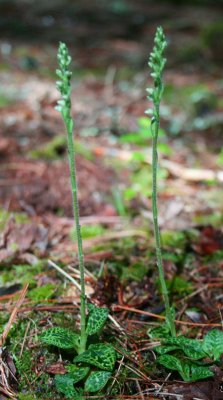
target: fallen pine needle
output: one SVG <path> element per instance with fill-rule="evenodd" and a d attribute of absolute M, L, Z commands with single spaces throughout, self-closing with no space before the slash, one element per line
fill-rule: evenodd
<path fill-rule="evenodd" d="M 145 311 L 140 310 L 126 306 L 119 306 L 119 305 L 113 307 L 113 311 L 119 311 L 123 310 L 148 316 L 159 319 L 163 320 L 167 319 L 163 316 L 152 313 Z M 196 323 L 184 321 L 176 320 L 174 321 L 176 324 L 187 325 L 185 326 L 204 327 L 222 327 L 222 324 L 220 323 L 212 323 L 214 324 L 208 323 Z"/>

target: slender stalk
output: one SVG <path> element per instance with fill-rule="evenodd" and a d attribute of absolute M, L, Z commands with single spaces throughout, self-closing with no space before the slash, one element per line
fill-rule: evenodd
<path fill-rule="evenodd" d="M 157 146 L 160 122 L 160 104 L 162 97 L 163 90 L 162 73 L 166 61 L 163 57 L 163 52 L 166 46 L 166 40 L 162 28 L 158 27 L 156 32 L 153 51 L 150 56 L 149 65 L 153 71 L 151 74 L 154 80 L 154 88 L 146 89 L 149 93 L 149 98 L 153 103 L 153 110 L 148 110 L 147 113 L 152 115 L 151 129 L 152 135 L 152 204 L 153 220 L 156 251 L 157 263 L 162 293 L 164 299 L 166 311 L 166 320 L 172 336 L 176 336 L 176 332 L 173 314 L 171 310 L 168 292 L 164 274 L 163 262 L 162 258 L 161 239 L 159 228 L 158 219 L 157 192 L 157 173 L 158 159 Z"/>
<path fill-rule="evenodd" d="M 79 355 L 85 351 L 87 338 L 86 329 L 86 297 L 85 292 L 84 269 L 85 271 L 82 240 L 81 229 L 79 218 L 78 189 L 77 184 L 76 173 L 75 150 L 73 138 L 73 128 L 74 124 L 71 115 L 71 86 L 70 82 L 71 78 L 71 73 L 68 68 L 71 61 L 66 45 L 64 43 L 60 43 L 58 51 L 58 61 L 60 69 L 56 70 L 56 72 L 60 80 L 57 83 L 57 87 L 62 96 L 62 99 L 58 101 L 58 104 L 56 108 L 61 114 L 63 118 L 67 132 L 68 154 L 72 195 L 73 203 L 73 208 L 76 231 L 78 254 L 80 273 L 81 290 L 80 301 L 80 313 L 81 319 L 80 323 L 81 327 L 80 338 Z"/>

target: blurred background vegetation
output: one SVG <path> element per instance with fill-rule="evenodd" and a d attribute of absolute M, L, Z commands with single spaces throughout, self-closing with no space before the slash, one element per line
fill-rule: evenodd
<path fill-rule="evenodd" d="M 148 48 L 152 40 L 154 28 L 158 23 L 163 25 L 171 42 L 169 51 L 176 54 L 175 61 L 182 63 L 197 63 L 200 67 L 207 68 L 206 60 L 211 60 L 218 62 L 223 62 L 222 46 L 223 42 L 222 0 L 136 0 L 84 0 L 80 1 L 70 0 L 1 0 L 0 28 L 1 38 L 21 40 L 30 43 L 38 43 L 44 45 L 51 43 L 56 43 L 60 40 L 67 42 L 77 50 L 79 48 L 88 50 L 88 54 L 82 55 L 80 60 L 76 58 L 76 64 L 95 64 L 102 66 L 106 63 L 113 62 L 119 62 L 125 57 L 131 65 L 141 67 L 148 56 Z M 123 49 L 123 55 L 119 48 L 112 48 L 112 42 L 107 50 L 111 52 L 110 57 L 102 57 L 108 39 L 128 40 L 132 44 L 129 49 Z M 28 67 L 35 67 L 36 60 L 27 60 Z M 132 46 L 135 40 L 141 45 L 140 49 Z M 3 46 L 2 52 L 7 52 L 7 47 Z"/>

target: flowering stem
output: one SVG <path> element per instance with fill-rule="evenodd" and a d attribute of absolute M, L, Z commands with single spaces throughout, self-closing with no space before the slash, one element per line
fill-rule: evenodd
<path fill-rule="evenodd" d="M 58 61 L 60 69 L 56 70 L 56 72 L 60 80 L 57 83 L 57 87 L 63 97 L 58 102 L 56 109 L 60 112 L 64 121 L 67 133 L 68 153 L 72 194 L 74 218 L 75 222 L 78 251 L 81 287 L 80 306 L 80 313 L 81 319 L 80 323 L 81 327 L 80 337 L 79 354 L 83 353 L 86 349 L 87 334 L 86 333 L 86 299 L 85 290 L 84 269 L 85 271 L 82 240 L 81 229 L 79 218 L 78 190 L 77 183 L 76 174 L 75 151 L 73 137 L 73 128 L 74 124 L 71 115 L 71 86 L 70 82 L 71 78 L 71 73 L 68 68 L 71 60 L 67 47 L 64 43 L 60 43 L 58 51 Z"/>
<path fill-rule="evenodd" d="M 154 231 L 156 250 L 157 264 L 161 288 L 166 310 L 166 320 L 172 336 L 176 336 L 176 332 L 173 313 L 170 306 L 169 297 L 166 283 L 164 273 L 161 244 L 161 240 L 158 222 L 157 192 L 157 170 L 158 160 L 157 145 L 159 133 L 160 119 L 160 104 L 163 92 L 162 73 L 166 61 L 163 57 L 163 52 L 166 46 L 166 40 L 162 28 L 158 27 L 156 32 L 153 51 L 150 55 L 149 64 L 152 70 L 151 76 L 153 77 L 154 83 L 154 88 L 147 89 L 149 96 L 148 98 L 153 101 L 153 110 L 148 110 L 147 113 L 152 114 L 151 126 L 152 138 L 152 206 Z"/>

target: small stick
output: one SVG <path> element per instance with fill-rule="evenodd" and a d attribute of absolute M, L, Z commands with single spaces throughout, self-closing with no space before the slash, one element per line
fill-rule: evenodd
<path fill-rule="evenodd" d="M 13 310 L 10 317 L 8 322 L 1 336 L 0 341 L 0 346 L 2 347 L 4 344 L 11 327 L 15 320 L 19 309 L 25 298 L 26 293 L 28 289 L 29 284 L 27 283 L 22 290 Z"/>
<path fill-rule="evenodd" d="M 20 359 L 23 353 L 24 348 L 28 333 L 29 329 L 30 329 L 31 321 L 29 321 L 27 325 L 23 340 L 21 348 L 19 355 L 19 357 Z"/>
<path fill-rule="evenodd" d="M 59 272 L 63 275 L 74 284 L 79 291 L 81 291 L 81 287 L 76 280 L 67 273 L 51 260 L 48 260 L 48 263 Z M 109 313 L 108 318 L 122 333 L 124 333 L 124 330 L 114 318 L 113 318 Z M 87 298 L 90 298 L 88 297 L 90 296 L 86 295 Z"/>

